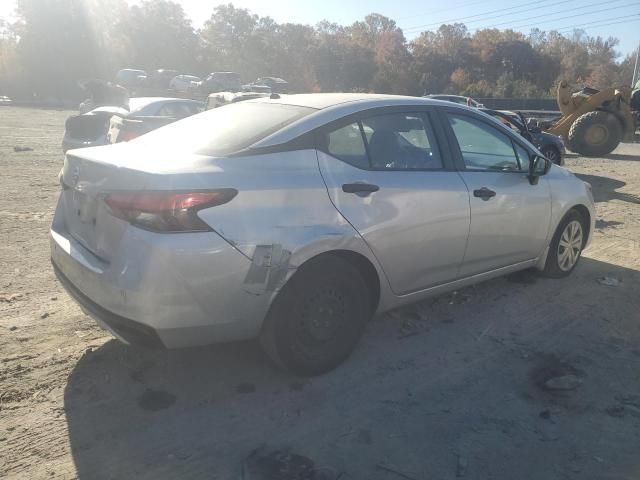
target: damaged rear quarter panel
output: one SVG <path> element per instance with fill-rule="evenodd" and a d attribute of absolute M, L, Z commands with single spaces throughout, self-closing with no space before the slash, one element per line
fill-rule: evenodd
<path fill-rule="evenodd" d="M 226 187 L 238 189 L 239 194 L 228 204 L 200 211 L 199 216 L 252 262 L 244 283 L 248 292 L 259 294 L 276 292 L 302 263 L 319 254 L 334 250 L 349 250 L 362 254 L 372 262 L 380 274 L 381 270 L 372 254 L 360 236 L 330 202 L 325 185 L 319 172 L 315 150 L 271 153 L 252 157 L 217 158 L 216 162 L 225 174 Z"/>

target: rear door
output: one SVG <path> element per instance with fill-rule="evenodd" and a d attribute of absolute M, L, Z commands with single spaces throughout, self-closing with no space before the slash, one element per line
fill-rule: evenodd
<path fill-rule="evenodd" d="M 528 178 L 528 165 L 530 152 L 515 134 L 511 135 L 493 121 L 460 109 L 443 109 L 443 123 L 450 136 L 452 150 L 455 154 L 462 177 L 470 193 L 471 221 L 468 245 L 460 274 L 464 277 L 534 259 L 540 255 L 545 246 L 551 213 L 550 189 L 545 178 L 541 177 L 536 185 L 531 185 Z"/>
<path fill-rule="evenodd" d="M 395 294 L 402 295 L 454 280 L 457 276 L 466 245 L 470 220 L 468 190 L 448 156 L 444 155 L 437 139 L 443 136 L 440 126 L 434 123 L 430 111 L 393 110 L 383 109 L 351 117 L 329 127 L 318 134 L 317 143 L 319 165 L 331 199 L 338 210 L 361 234 L 381 264 Z"/>

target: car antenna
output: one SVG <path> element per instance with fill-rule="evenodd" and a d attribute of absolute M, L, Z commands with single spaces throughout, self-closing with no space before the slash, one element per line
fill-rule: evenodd
<path fill-rule="evenodd" d="M 272 99 L 279 99 L 281 98 L 279 94 L 277 93 L 272 93 L 269 98 Z"/>

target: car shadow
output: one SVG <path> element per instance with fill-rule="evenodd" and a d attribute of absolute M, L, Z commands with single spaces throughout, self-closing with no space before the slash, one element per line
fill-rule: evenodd
<path fill-rule="evenodd" d="M 612 153 L 607 155 L 603 158 L 615 160 L 630 161 L 640 161 L 640 156 L 636 155 L 628 154 L 622 154 Z"/>
<path fill-rule="evenodd" d="M 618 192 L 617 190 L 625 186 L 627 182 L 607 177 L 593 175 L 589 175 L 576 173 L 575 175 L 582 180 L 592 184 L 593 193 L 595 202 L 605 202 L 614 199 L 636 204 L 640 204 L 640 196 L 633 194 L 622 192 Z"/>
<path fill-rule="evenodd" d="M 630 161 L 640 161 L 640 156 L 631 154 L 610 153 L 601 158 L 609 160 Z M 581 155 L 573 152 L 567 151 L 565 154 L 565 158 L 576 158 L 581 157 Z M 583 157 L 588 159 L 590 157 Z"/>
<path fill-rule="evenodd" d="M 254 341 L 167 352 L 132 348 L 114 340 L 82 355 L 69 377 L 63 398 L 71 450 L 78 479 L 148 478 L 153 479 L 197 478 L 240 479 L 241 460 L 263 444 L 286 445 L 348 473 L 347 478 L 376 478 L 376 465 L 384 458 L 408 458 L 404 471 L 425 467 L 424 450 L 444 461 L 430 466 L 440 479 L 450 467 L 451 442 L 467 434 L 470 425 L 482 432 L 476 412 L 506 418 L 503 425 L 520 424 L 533 413 L 548 407 L 549 399 L 527 384 L 525 372 L 533 358 L 512 354 L 513 345 L 534 345 L 585 354 L 603 347 L 607 336 L 596 330 L 576 335 L 567 328 L 597 329 L 602 315 L 615 324 L 630 320 L 639 307 L 631 288 L 640 278 L 639 272 L 584 257 L 570 280 L 550 280 L 525 272 L 522 277 L 499 278 L 479 285 L 461 294 L 430 299 L 373 322 L 352 358 L 333 372 L 311 379 L 296 378 L 273 366 Z M 631 437 L 610 427 L 590 439 L 579 433 L 583 427 L 579 416 L 563 419 L 563 437 L 551 443 L 540 442 L 529 427 L 480 441 L 488 464 L 499 459 L 492 457 L 516 441 L 522 445 L 557 451 L 562 463 L 579 438 L 581 450 L 612 444 L 615 448 L 604 468 L 640 468 Z M 617 351 L 617 362 L 640 362 L 640 356 Z M 616 288 L 600 285 L 597 278 L 616 277 L 620 282 Z M 606 305 L 616 305 L 629 312 L 608 313 Z M 508 413 L 495 398 L 510 397 Z M 604 374 L 602 390 L 612 395 L 608 377 Z M 512 332 L 519 330 L 517 344 L 508 344 Z M 549 478 L 551 472 L 542 472 L 538 478 Z M 585 403 L 601 401 L 589 396 Z M 620 382 L 631 382 L 620 373 Z"/>

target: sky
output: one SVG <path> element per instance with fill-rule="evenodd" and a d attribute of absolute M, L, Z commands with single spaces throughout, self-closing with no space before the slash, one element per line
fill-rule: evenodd
<path fill-rule="evenodd" d="M 269 16 L 279 22 L 314 24 L 324 19 L 337 23 L 347 25 L 361 19 L 369 13 L 376 12 L 394 19 L 404 31 L 407 38 L 411 39 L 424 30 L 434 30 L 442 23 L 463 22 L 472 31 L 479 28 L 494 27 L 502 29 L 511 28 L 527 33 L 535 27 L 545 30 L 557 29 L 563 33 L 570 32 L 574 26 L 584 29 L 589 35 L 614 36 L 620 39 L 619 51 L 624 55 L 633 51 L 640 42 L 640 0 L 443 0 L 373 0 L 368 2 L 341 0 L 322 0 L 316 3 L 300 0 L 241 0 L 213 1 L 193 0 L 173 0 L 181 4 L 196 28 L 201 26 L 210 16 L 216 5 L 232 2 L 236 7 L 246 8 L 261 16 Z M 0 17 L 10 16 L 15 4 L 15 0 L 0 0 Z M 142 0 L 126 0 L 132 5 Z"/>

